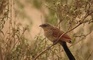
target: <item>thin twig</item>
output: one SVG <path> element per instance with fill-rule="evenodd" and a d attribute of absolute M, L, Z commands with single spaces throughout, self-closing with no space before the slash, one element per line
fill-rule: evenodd
<path fill-rule="evenodd" d="M 88 60 L 90 60 L 88 59 L 92 56 L 93 50 L 92 50 L 89 55 L 87 59 Z"/>
<path fill-rule="evenodd" d="M 51 48 L 51 47 L 55 45 L 53 44 L 47 48 L 37 55 L 33 60 L 35 60 L 45 52 Z"/>

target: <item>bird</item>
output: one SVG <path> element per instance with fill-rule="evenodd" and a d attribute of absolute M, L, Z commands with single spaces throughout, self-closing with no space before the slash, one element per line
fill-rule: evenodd
<path fill-rule="evenodd" d="M 44 23 L 45 24 L 41 24 L 40 27 L 44 30 L 44 34 L 46 38 L 50 40 L 50 41 L 54 43 L 52 44 L 55 44 L 57 40 L 59 44 L 60 43 L 67 55 L 69 59 L 70 60 L 75 60 L 75 58 L 69 49 L 66 43 L 66 42 L 71 43 L 71 38 L 66 34 L 64 34 L 58 41 L 58 39 L 64 32 L 59 29 L 58 28 L 51 25 L 52 24 Z"/>

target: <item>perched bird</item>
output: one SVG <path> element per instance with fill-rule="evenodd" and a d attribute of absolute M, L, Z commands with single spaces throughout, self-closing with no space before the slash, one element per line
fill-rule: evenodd
<path fill-rule="evenodd" d="M 53 26 L 49 24 L 43 24 L 39 26 L 43 28 L 45 37 L 46 37 L 51 41 L 54 43 L 57 41 L 57 39 L 59 44 L 60 43 L 63 47 L 69 59 L 70 60 L 75 60 L 74 56 L 72 54 L 68 48 L 66 42 L 71 43 L 71 38 L 66 34 L 62 36 L 59 40 L 58 39 L 60 37 L 64 32 Z"/>

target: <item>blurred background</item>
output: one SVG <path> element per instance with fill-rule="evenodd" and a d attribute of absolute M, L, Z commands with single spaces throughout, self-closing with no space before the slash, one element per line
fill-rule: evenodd
<path fill-rule="evenodd" d="M 49 40 L 45 38 L 43 34 L 43 30 L 39 27 L 39 25 L 44 23 L 48 23 L 59 28 L 59 29 L 64 31 L 65 32 L 69 31 L 70 29 L 74 29 L 70 32 L 68 32 L 68 34 L 72 39 L 72 44 L 68 44 L 67 42 L 69 48 L 73 54 L 75 56 L 76 60 L 93 60 L 93 23 L 93 0 L 0 0 L 0 60 L 32 60 L 41 52 L 52 44 Z M 68 60 L 68 58 L 65 53 L 62 47 L 58 44 L 52 47 L 52 48 L 48 50 L 43 54 L 38 57 L 37 60 Z M 75 27 L 77 28 L 74 28 Z"/>

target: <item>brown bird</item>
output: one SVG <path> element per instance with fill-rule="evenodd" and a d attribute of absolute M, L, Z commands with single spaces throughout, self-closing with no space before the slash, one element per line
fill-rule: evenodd
<path fill-rule="evenodd" d="M 58 40 L 58 39 L 64 32 L 53 26 L 49 24 L 43 24 L 39 26 L 42 27 L 44 31 L 44 34 L 48 39 L 54 43 Z M 59 39 L 58 43 L 60 43 L 63 47 L 69 59 L 70 60 L 75 60 L 74 56 L 72 54 L 68 48 L 66 42 L 71 43 L 71 38 L 66 34 L 64 35 Z"/>

